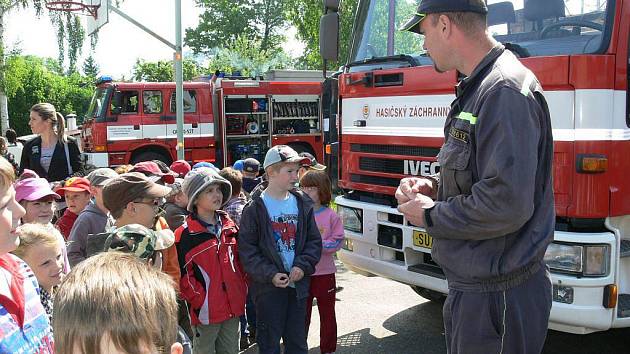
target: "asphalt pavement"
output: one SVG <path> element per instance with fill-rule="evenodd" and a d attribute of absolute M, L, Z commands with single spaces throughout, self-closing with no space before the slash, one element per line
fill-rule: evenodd
<path fill-rule="evenodd" d="M 336 309 L 338 328 L 337 354 L 446 354 L 442 321 L 442 304 L 428 301 L 417 295 L 409 286 L 378 277 L 364 277 L 348 270 L 338 261 L 337 285 L 344 288 L 337 296 Z M 544 354 L 598 354 L 602 353 L 613 354 L 630 353 L 630 329 L 618 329 L 587 335 L 575 335 L 552 331 L 548 333 Z M 314 307 L 309 336 L 309 354 L 319 354 L 319 317 Z M 255 345 L 243 353 L 249 354 L 258 353 Z"/>

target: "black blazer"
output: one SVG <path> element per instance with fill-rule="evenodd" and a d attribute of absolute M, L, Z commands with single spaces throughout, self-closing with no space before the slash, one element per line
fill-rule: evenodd
<path fill-rule="evenodd" d="M 26 169 L 34 170 L 41 178 L 46 178 L 49 182 L 60 181 L 64 180 L 70 176 L 66 160 L 64 144 L 59 139 L 56 145 L 48 172 L 46 172 L 40 164 L 42 139 L 39 135 L 25 143 L 22 152 L 20 167 L 20 174 Z M 81 153 L 78 146 L 76 139 L 72 137 L 67 137 L 68 142 L 68 151 L 73 173 L 79 172 L 82 167 Z"/>

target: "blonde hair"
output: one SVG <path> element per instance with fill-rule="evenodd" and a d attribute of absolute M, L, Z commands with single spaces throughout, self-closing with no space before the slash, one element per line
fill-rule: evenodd
<path fill-rule="evenodd" d="M 177 333 L 177 305 L 174 284 L 168 275 L 139 261 L 135 255 L 116 252 L 104 252 L 91 257 L 79 263 L 61 283 L 53 304 L 54 314 L 52 323 L 55 335 L 55 348 L 57 354 L 72 354 L 77 347 L 84 354 L 101 354 L 101 343 L 104 338 L 109 339 L 118 350 L 129 354 L 140 353 L 143 347 L 154 345 L 160 353 L 166 353 L 176 341 Z"/>
<path fill-rule="evenodd" d="M 11 253 L 23 259 L 33 245 L 40 245 L 53 246 L 57 245 L 61 247 L 63 238 L 59 231 L 55 227 L 50 224 L 42 224 L 28 223 L 30 224 L 25 224 L 18 227 L 17 231 L 20 241 L 19 247 Z"/>
<path fill-rule="evenodd" d="M 121 165 L 115 168 L 114 171 L 118 174 L 124 174 L 130 171 L 133 167 L 133 165 L 128 164 L 126 165 Z"/>
<path fill-rule="evenodd" d="M 6 193 L 10 185 L 12 185 L 16 178 L 14 169 L 12 165 L 5 158 L 0 156 L 0 193 Z"/>
<path fill-rule="evenodd" d="M 53 129 L 57 135 L 58 139 L 64 144 L 67 142 L 67 138 L 65 134 L 65 120 L 62 114 L 56 111 L 56 109 L 53 104 L 47 103 L 38 103 L 31 107 L 30 111 L 36 113 L 44 120 L 50 120 L 53 124 Z"/>

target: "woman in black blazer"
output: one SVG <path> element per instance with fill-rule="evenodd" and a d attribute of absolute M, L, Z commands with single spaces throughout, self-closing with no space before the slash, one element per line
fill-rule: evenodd
<path fill-rule="evenodd" d="M 58 113 L 53 105 L 48 103 L 39 103 L 31 107 L 29 125 L 33 133 L 39 135 L 24 144 L 21 160 L 20 170 L 29 169 L 35 171 L 40 177 L 45 178 L 50 182 L 61 181 L 67 178 L 74 173 L 80 171 L 82 167 L 81 154 L 76 139 L 65 135 L 65 124 L 64 117 Z"/>

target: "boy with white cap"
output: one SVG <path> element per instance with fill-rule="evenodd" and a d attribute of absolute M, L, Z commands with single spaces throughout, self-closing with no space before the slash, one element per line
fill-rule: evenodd
<path fill-rule="evenodd" d="M 231 197 L 231 185 L 212 168 L 200 167 L 193 170 L 186 175 L 182 187 L 183 192 L 188 196 L 188 210 L 191 214 L 187 218 L 185 224 L 178 228 L 175 235 L 181 275 L 180 286 L 181 295 L 189 304 L 189 311 L 193 328 L 193 341 L 195 352 L 206 353 L 237 354 L 239 350 L 239 316 L 244 313 L 247 288 L 238 256 L 237 238 L 238 228 L 225 212 L 218 210 Z"/>
<path fill-rule="evenodd" d="M 309 162 L 308 158 L 301 157 L 291 147 L 284 145 L 277 145 L 268 150 L 263 165 L 268 178 L 267 188 L 257 188 L 252 194 L 252 200 L 244 209 L 241 220 L 239 240 L 241 247 L 241 260 L 245 269 L 251 280 L 249 290 L 256 307 L 257 329 L 257 341 L 260 353 L 280 353 L 279 343 L 282 337 L 285 347 L 285 352 L 293 354 L 306 354 L 308 350 L 305 326 L 306 318 L 306 300 L 309 294 L 310 279 L 321 256 L 322 244 L 321 237 L 315 221 L 312 201 L 303 192 L 294 190 L 298 180 L 298 167 Z"/>

